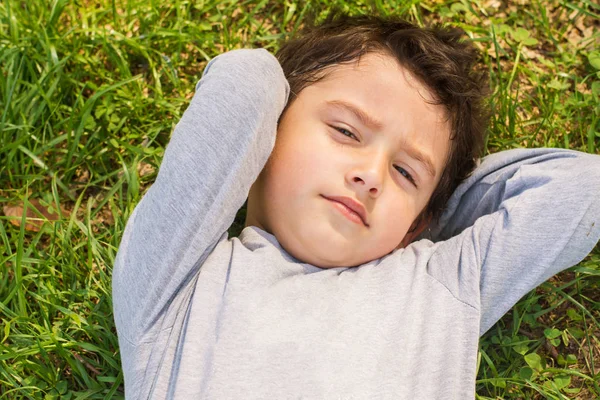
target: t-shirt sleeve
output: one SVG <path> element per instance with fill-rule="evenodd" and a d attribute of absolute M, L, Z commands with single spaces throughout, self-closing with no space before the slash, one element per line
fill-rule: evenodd
<path fill-rule="evenodd" d="M 206 67 L 189 106 L 176 126 L 168 145 L 156 180 L 130 216 L 117 254 L 113 271 L 113 291 L 115 319 L 120 334 L 133 343 L 158 319 L 180 289 L 198 273 L 201 265 L 219 241 L 227 238 L 227 230 L 246 199 L 251 186 L 264 166 L 274 146 L 278 119 L 286 103 L 289 92 L 289 85 L 276 58 L 264 49 L 243 49 L 225 53 L 213 59 Z"/>
<path fill-rule="evenodd" d="M 480 334 L 484 333 L 524 295 L 553 275 L 580 262 L 594 248 L 600 237 L 600 156 L 568 150 L 546 149 L 519 149 L 497 153 L 487 157 L 468 179 L 457 189 L 449 201 L 447 210 L 428 234 L 431 240 L 441 242 L 429 261 L 432 273 L 444 282 L 461 281 L 467 285 L 458 284 L 454 289 L 458 296 L 478 280 L 481 312 Z"/>

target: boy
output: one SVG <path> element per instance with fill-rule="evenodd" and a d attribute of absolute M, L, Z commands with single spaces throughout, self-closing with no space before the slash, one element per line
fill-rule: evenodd
<path fill-rule="evenodd" d="M 218 56 L 207 65 L 194 97 L 174 132 L 157 179 L 129 219 L 114 267 L 113 293 L 127 398 L 228 399 L 473 399 L 478 338 L 527 292 L 554 274 L 581 261 L 600 238 L 600 157 L 558 149 L 513 150 L 489 156 L 457 187 L 474 168 L 485 128 L 482 81 L 472 70 L 475 50 L 453 30 L 417 28 L 404 22 L 369 17 L 351 18 L 339 17 L 281 48 L 278 61 L 264 50 L 237 50 Z M 227 238 L 227 229 L 248 197 L 247 223 L 239 238 Z"/>

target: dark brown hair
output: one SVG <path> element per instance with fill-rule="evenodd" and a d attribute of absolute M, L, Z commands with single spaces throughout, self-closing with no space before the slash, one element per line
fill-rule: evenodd
<path fill-rule="evenodd" d="M 487 86 L 486 74 L 476 70 L 479 53 L 460 28 L 439 26 L 419 27 L 399 18 L 368 16 L 350 16 L 333 11 L 319 26 L 308 25 L 298 37 L 283 43 L 276 55 L 290 84 L 291 93 L 287 108 L 304 88 L 326 77 L 333 67 L 338 64 L 354 62 L 367 53 L 376 52 L 387 54 L 393 57 L 405 68 L 430 89 L 437 99 L 436 103 L 445 107 L 451 129 L 450 153 L 439 183 L 421 217 L 439 217 L 452 193 L 458 185 L 475 167 L 476 160 L 482 154 L 489 112 L 486 106 Z"/>

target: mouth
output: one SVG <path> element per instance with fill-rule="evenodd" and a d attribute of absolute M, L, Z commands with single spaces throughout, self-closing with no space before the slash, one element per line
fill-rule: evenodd
<path fill-rule="evenodd" d="M 364 208 L 361 204 L 354 200 L 348 197 L 340 197 L 336 196 L 332 197 L 327 197 L 322 195 L 322 197 L 331 202 L 333 206 L 339 210 L 346 218 L 353 222 L 364 226 L 369 227 L 369 225 L 366 221 L 366 212 Z"/>

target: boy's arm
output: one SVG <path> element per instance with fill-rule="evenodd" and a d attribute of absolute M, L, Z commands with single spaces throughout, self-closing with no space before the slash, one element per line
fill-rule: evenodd
<path fill-rule="evenodd" d="M 250 188 L 265 164 L 274 146 L 278 119 L 287 101 L 289 85 L 277 60 L 264 49 L 250 50 L 234 50 L 216 57 L 207 65 L 190 105 L 177 125 L 167 148 L 156 180 L 130 216 L 116 257 L 113 275 L 113 289 L 115 316 L 120 335 L 134 344 L 160 316 L 179 290 L 191 280 L 220 239 L 225 238 L 239 208 L 244 204 Z"/>
<path fill-rule="evenodd" d="M 431 261 L 447 265 L 459 265 L 459 275 L 473 270 L 464 264 L 476 263 L 479 268 L 481 311 L 481 334 L 486 331 L 524 295 L 556 273 L 580 262 L 593 248 L 600 238 L 600 156 L 560 149 L 520 149 L 502 152 L 488 156 L 472 175 L 454 193 L 438 225 L 431 228 L 430 238 L 435 241 L 443 240 Z M 439 269 L 438 274 L 446 273 Z"/>

